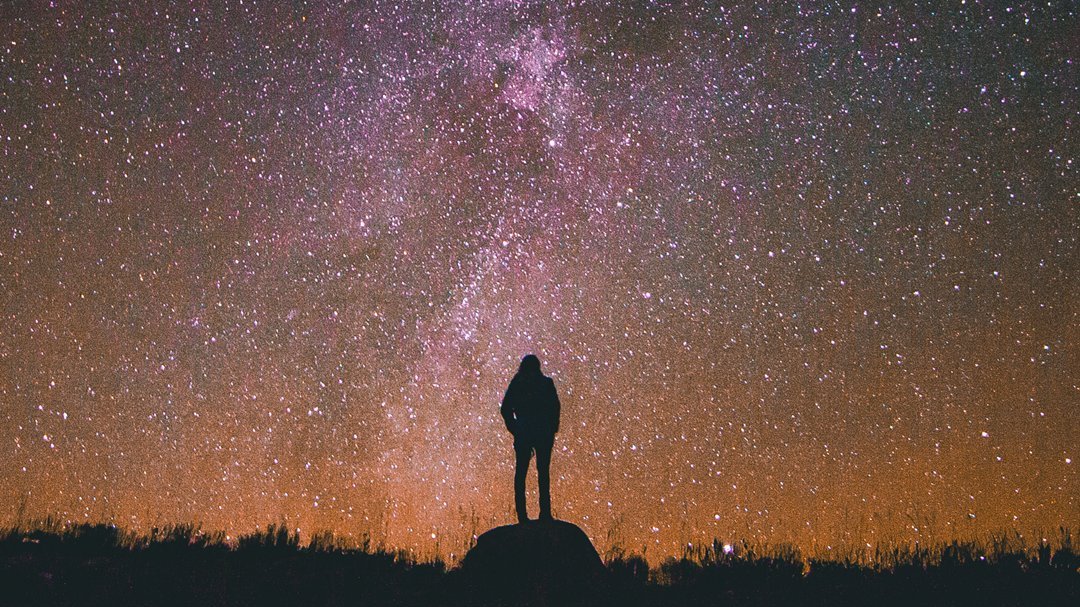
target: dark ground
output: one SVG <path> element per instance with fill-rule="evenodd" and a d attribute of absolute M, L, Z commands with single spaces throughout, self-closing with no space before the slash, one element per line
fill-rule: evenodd
<path fill-rule="evenodd" d="M 603 565 L 602 575 L 585 589 L 556 582 L 507 594 L 505 575 L 465 567 L 449 569 L 439 562 L 416 563 L 405 555 L 365 547 L 345 549 L 328 536 L 321 536 L 305 547 L 283 527 L 271 527 L 226 545 L 220 535 L 204 535 L 191 525 L 155 531 L 150 537 L 133 537 L 109 525 L 86 525 L 45 531 L 10 530 L 0 533 L 0 605 L 450 605 L 540 604 L 639 605 L 947 605 L 1080 605 L 1080 556 L 1072 551 L 1065 531 L 1063 544 L 1055 551 L 1048 547 L 1026 551 L 953 544 L 934 550 L 894 551 L 889 568 L 875 568 L 844 562 L 801 561 L 792 552 L 758 556 L 750 551 L 728 555 L 717 545 L 649 570 L 641 557 L 614 558 Z"/>

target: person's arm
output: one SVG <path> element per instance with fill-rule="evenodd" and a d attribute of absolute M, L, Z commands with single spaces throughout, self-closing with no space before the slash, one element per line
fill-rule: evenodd
<path fill-rule="evenodd" d="M 561 406 L 553 380 L 549 380 L 551 383 L 551 396 L 553 404 L 553 411 L 554 421 L 553 428 L 555 433 L 557 433 L 559 429 L 560 413 Z"/>
<path fill-rule="evenodd" d="M 514 406 L 513 383 L 511 382 L 505 393 L 501 403 L 500 412 L 504 420 L 507 430 L 513 434 L 515 418 L 514 416 L 515 410 Z"/>

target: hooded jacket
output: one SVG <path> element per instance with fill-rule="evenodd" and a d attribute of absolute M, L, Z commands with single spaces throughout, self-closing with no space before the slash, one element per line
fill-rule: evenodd
<path fill-rule="evenodd" d="M 560 404 L 553 380 L 549 377 L 539 373 L 525 373 L 519 372 L 512 379 L 503 398 L 500 411 L 509 431 L 515 436 L 515 440 L 524 440 L 531 443 L 552 439 L 559 428 Z"/>

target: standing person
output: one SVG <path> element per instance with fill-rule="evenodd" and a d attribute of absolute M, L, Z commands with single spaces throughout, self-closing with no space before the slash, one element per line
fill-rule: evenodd
<path fill-rule="evenodd" d="M 516 463 L 514 484 L 516 513 L 520 524 L 528 521 L 525 492 L 525 484 L 530 460 L 535 450 L 536 456 L 539 489 L 540 519 L 551 520 L 550 475 L 550 461 L 555 435 L 559 428 L 560 404 L 553 380 L 542 374 L 539 359 L 532 353 L 524 357 L 503 398 L 500 411 L 508 430 L 513 434 Z"/>

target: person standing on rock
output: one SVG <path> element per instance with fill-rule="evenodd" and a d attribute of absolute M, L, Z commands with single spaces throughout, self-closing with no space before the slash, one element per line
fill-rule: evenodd
<path fill-rule="evenodd" d="M 514 437 L 516 464 L 514 484 L 516 513 L 520 524 L 528 521 L 525 491 L 525 485 L 530 460 L 534 451 L 536 455 L 541 520 L 551 520 L 550 473 L 550 462 L 554 438 L 559 428 L 560 402 L 552 379 L 542 374 L 539 359 L 532 353 L 524 357 L 503 398 L 500 411 L 507 428 Z"/>

